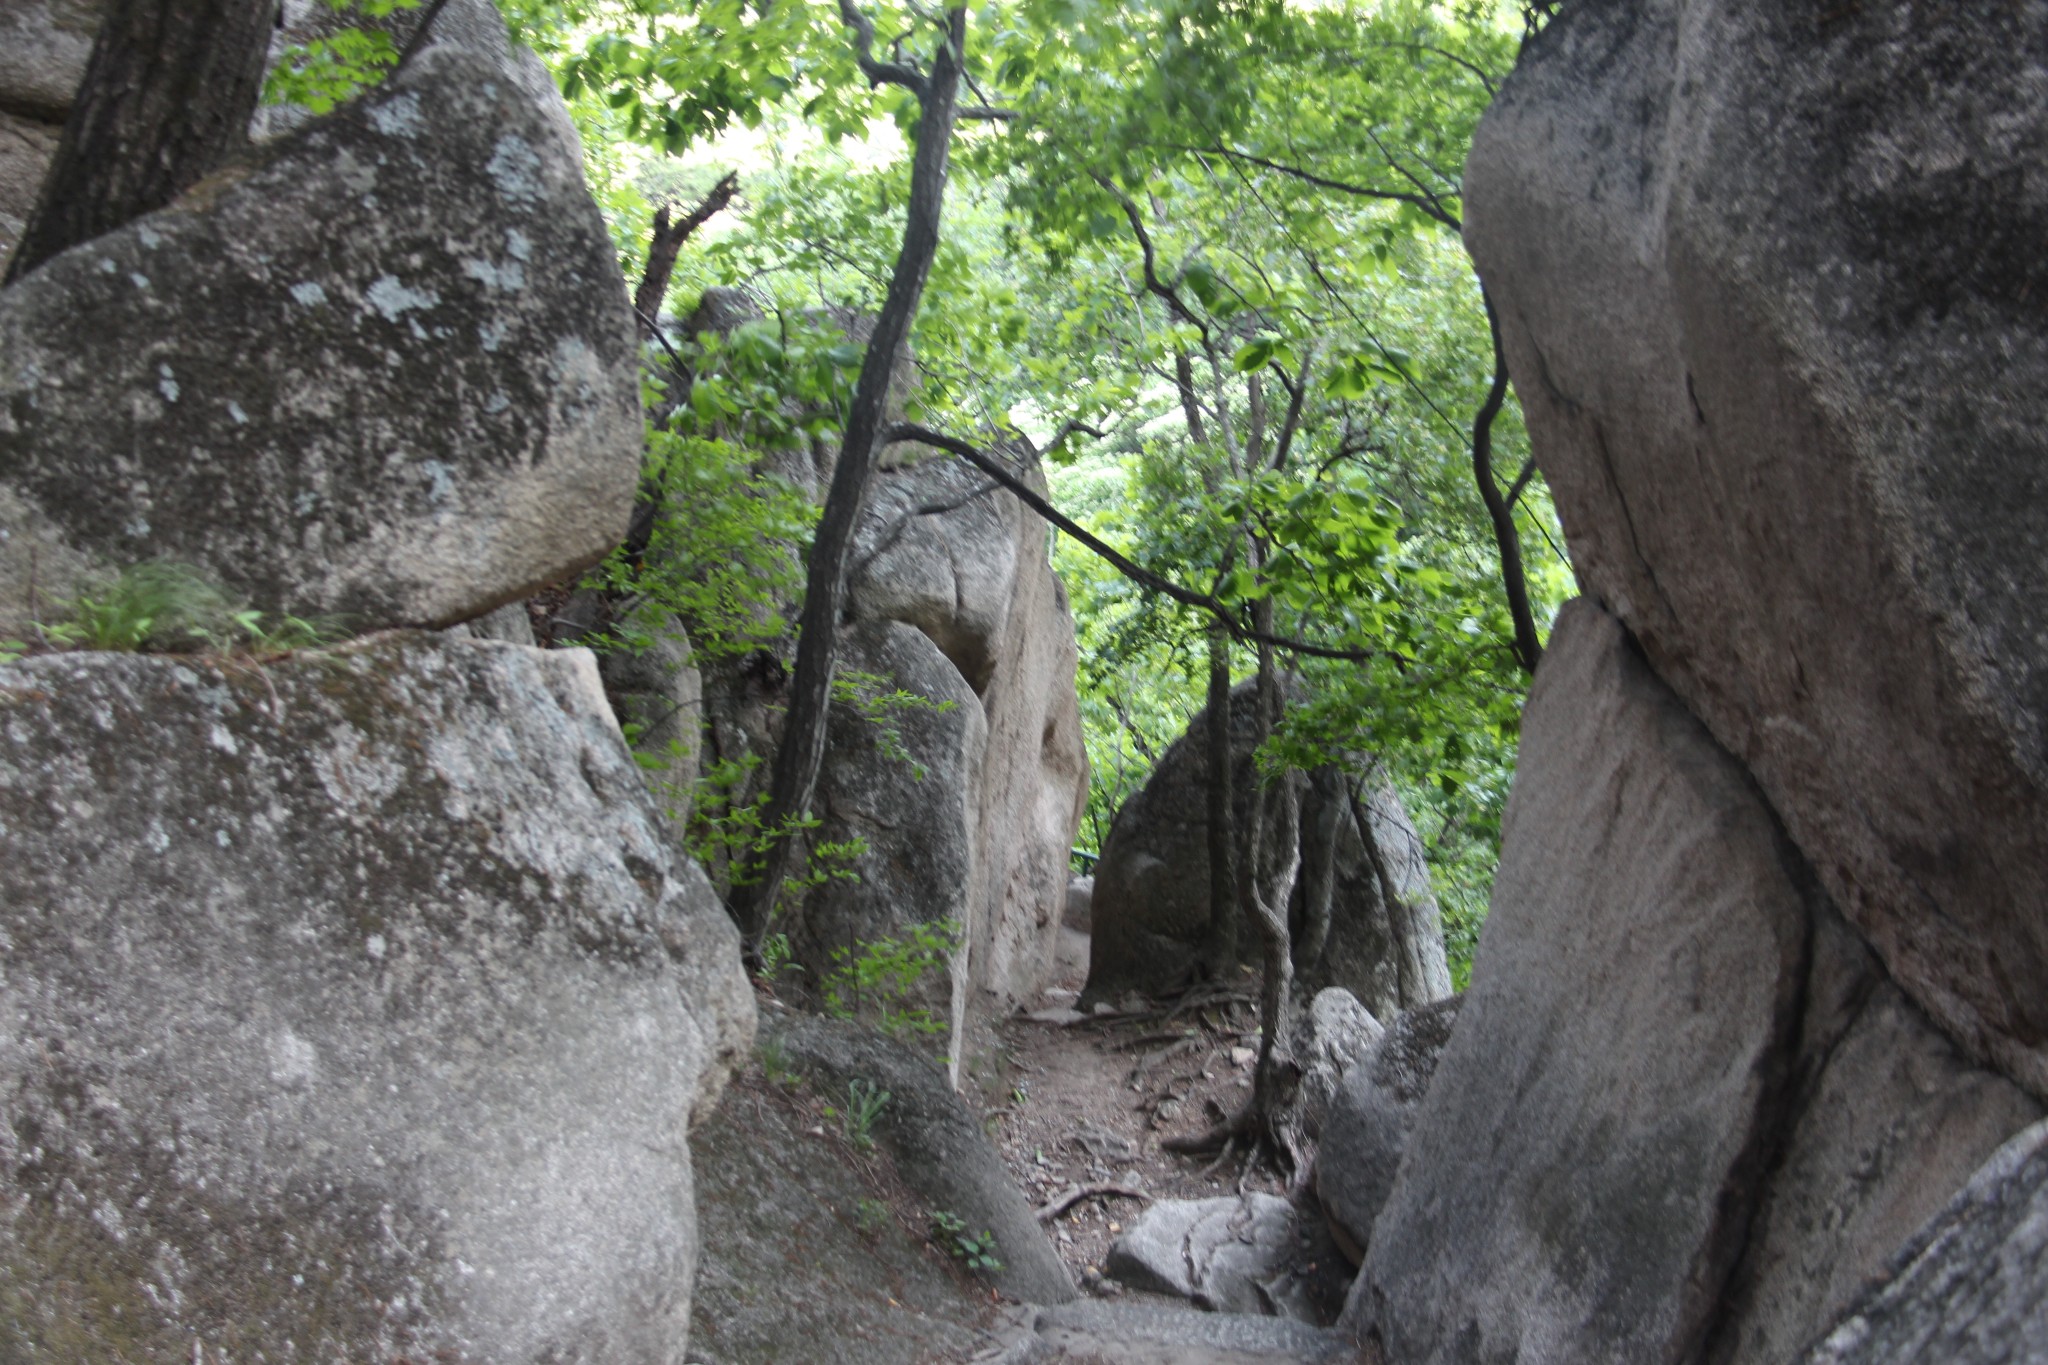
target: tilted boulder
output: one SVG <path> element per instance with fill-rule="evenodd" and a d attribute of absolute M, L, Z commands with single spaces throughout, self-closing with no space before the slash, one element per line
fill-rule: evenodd
<path fill-rule="evenodd" d="M 1313 780 L 1290 774 L 1272 806 L 1261 863 L 1266 898 L 1291 900 L 1298 988 L 1305 995 L 1327 986 L 1343 987 L 1378 1019 L 1451 993 L 1441 925 L 1419 839 L 1396 793 L 1380 778 L 1355 779 L 1332 769 Z M 1210 911 L 1207 818 L 1209 714 L 1205 708 L 1163 754 L 1145 783 L 1117 812 L 1095 870 L 1089 976 L 1083 1002 L 1115 1000 L 1129 990 L 1158 993 L 1186 985 L 1207 930 Z M 1233 689 L 1231 704 L 1234 827 L 1241 861 L 1250 855 L 1254 686 L 1248 681 Z M 1333 882 L 1328 926 L 1313 943 L 1304 906 L 1318 839 L 1323 839 Z M 1238 926 L 1239 957 L 1256 962 L 1259 946 L 1250 925 Z M 1364 815 L 1370 840 L 1361 838 L 1359 815 Z M 1363 788 L 1357 800 L 1349 793 L 1354 780 Z"/>
<path fill-rule="evenodd" d="M 2040 583 L 2048 482 L 2048 192 L 2048 107 L 2040 82 L 2048 15 L 2039 5 L 1853 6 L 1815 13 L 1761 0 L 1650 0 L 1640 5 L 1570 5 L 1530 48 L 1480 125 L 1466 172 L 1467 240 L 1499 312 L 1510 368 L 1581 579 L 1634 631 L 1652 665 L 1755 777 L 1829 891 L 1909 996 L 1971 1053 L 2048 1098 L 2048 597 Z"/>
<path fill-rule="evenodd" d="M 168 207 L 53 258 L 0 294 L 0 637 L 58 615 L 83 584 L 145 560 L 180 560 L 259 609 L 344 617 L 355 628 L 462 621 L 593 562 L 624 532 L 638 474 L 641 437 L 633 330 L 607 233 L 582 181 L 578 141 L 551 83 L 531 57 L 514 58 L 501 28 L 449 20 L 447 41 L 433 40 L 382 87 L 199 185 Z"/>
<path fill-rule="evenodd" d="M 0 1356 L 54 1360 L 282 1359 L 681 1362 L 697 1251 L 686 1135 L 750 1043 L 755 1013 L 732 927 L 695 867 L 674 862 L 586 654 L 398 632 L 284 658 L 52 655 L 0 667 L 0 925 L 9 1029 L 0 1049 L 9 1123 L 0 1134 Z"/>
<path fill-rule="evenodd" d="M 1389 1025 L 1363 1059 L 1344 1074 L 1335 1095 L 1325 1107 L 1315 1168 L 1315 1189 L 1338 1245 L 1356 1265 L 1371 1240 L 1373 1225 L 1390 1194 L 1418 1112 L 1455 1025 L 1463 996 L 1453 996 L 1404 1012 Z"/>
<path fill-rule="evenodd" d="M 1942 1206 L 1959 1178 L 2038 1108 L 2012 1084 L 1961 1059 L 1895 991 L 1839 919 L 1748 777 L 1652 672 L 1615 619 L 1583 600 L 1562 611 L 1527 708 L 1492 904 L 1457 1025 L 1427 1090 L 1345 1314 L 1352 1329 L 1375 1333 L 1401 1362 L 1779 1359 L 1825 1327 L 1861 1278 L 1881 1266 L 1887 1243 Z"/>
<path fill-rule="evenodd" d="M 785 921 L 796 957 L 816 987 L 838 968 L 852 966 L 869 946 L 941 920 L 964 928 L 978 865 L 977 806 L 987 742 L 987 724 L 973 693 L 929 640 L 914 628 L 891 621 L 858 622 L 841 632 L 840 671 L 868 703 L 835 702 L 814 807 L 822 823 L 815 840 L 843 845 L 858 841 L 862 849 L 849 858 L 827 860 L 817 869 L 828 878 L 807 893 Z M 951 1030 L 963 994 L 954 978 L 965 964 L 962 958 L 951 975 L 920 984 L 918 1005 Z M 897 690 L 918 699 L 907 706 L 876 702 Z"/>

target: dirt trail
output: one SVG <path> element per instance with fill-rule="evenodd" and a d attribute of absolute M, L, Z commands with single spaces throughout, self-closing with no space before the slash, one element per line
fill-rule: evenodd
<path fill-rule="evenodd" d="M 1245 996 L 1180 1011 L 1134 998 L 1114 1015 L 1083 1018 L 1071 1009 L 1086 977 L 1088 935 L 1066 927 L 1053 980 L 1029 1010 L 999 1025 L 1000 1054 L 980 1086 L 997 1145 L 1028 1198 L 1039 1207 L 1079 1187 L 1114 1186 L 1141 1194 L 1089 1196 L 1046 1224 L 1077 1282 L 1096 1291 L 1110 1241 L 1153 1199 L 1210 1197 L 1237 1191 L 1241 1165 L 1237 1161 L 1204 1176 L 1206 1162 L 1161 1151 L 1161 1138 L 1199 1133 L 1250 1095 L 1257 1022 L 1247 979 Z M 1244 1189 L 1285 1194 L 1278 1181 L 1262 1171 L 1245 1180 Z"/>

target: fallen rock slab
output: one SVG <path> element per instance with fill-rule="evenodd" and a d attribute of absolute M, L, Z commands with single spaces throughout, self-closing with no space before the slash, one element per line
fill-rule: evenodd
<path fill-rule="evenodd" d="M 386 633 L 339 649 L 263 659 L 70 654 L 0 665 L 0 1001 L 10 1022 L 0 1047 L 9 1122 L 0 1139 L 0 1357 L 25 1360 L 593 1360 L 674 1365 L 685 1343 L 698 1250 L 686 1129 L 708 1111 L 751 1039 L 755 1014 L 732 927 L 695 866 L 676 863 L 584 651 L 548 652 L 436 634 Z"/>
<path fill-rule="evenodd" d="M 1277 1196 L 1252 1191 L 1241 1198 L 1225 1197 L 1202 1200 L 1162 1200 L 1151 1205 L 1110 1247 L 1105 1268 L 1115 1279 L 1132 1288 L 1176 1296 L 1213 1311 L 1279 1315 L 1313 1322 L 1314 1313 L 1288 1283 L 1296 1260 L 1297 1218 L 1292 1204 Z"/>
<path fill-rule="evenodd" d="M 624 532 L 638 474 L 641 439 L 634 330 L 607 234 L 582 180 L 579 143 L 551 83 L 530 57 L 515 59 L 494 16 L 487 27 L 456 22 L 461 2 L 435 28 L 470 40 L 432 41 L 382 87 L 204 182 L 168 207 L 56 257 L 0 293 L 0 637 L 20 637 L 34 621 L 59 619 L 81 587 L 148 560 L 180 561 L 258 609 L 344 618 L 351 629 L 460 622 L 596 561 Z"/>
<path fill-rule="evenodd" d="M 2037 247 L 2048 231 L 2048 106 L 2040 84 L 2048 11 L 2037 5 L 1787 7 L 1767 0 L 1656 0 L 1644 4 L 1567 6 L 1526 52 L 1478 128 L 1466 173 L 1467 240 L 1499 314 L 1509 365 L 1581 579 L 1634 631 L 1653 667 L 1751 772 L 1845 915 L 1870 939 L 1903 990 L 1968 1051 L 2048 1099 L 2048 597 L 2041 587 L 2048 463 L 2048 258 Z"/>

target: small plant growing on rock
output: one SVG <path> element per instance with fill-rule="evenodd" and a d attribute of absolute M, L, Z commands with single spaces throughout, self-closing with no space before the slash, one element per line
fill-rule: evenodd
<path fill-rule="evenodd" d="M 843 1110 L 827 1105 L 824 1111 L 827 1116 L 838 1118 L 843 1136 L 858 1150 L 865 1152 L 873 1149 L 873 1125 L 892 1097 L 891 1093 L 861 1078 L 855 1078 L 848 1083 L 848 1106 Z"/>
<path fill-rule="evenodd" d="M 865 1197 L 858 1200 L 856 1206 L 856 1226 L 861 1233 L 871 1237 L 882 1231 L 890 1220 L 890 1213 L 887 1205 L 881 1200 Z"/>
<path fill-rule="evenodd" d="M 152 562 L 132 566 L 112 579 L 86 589 L 64 605 L 61 618 L 35 627 L 45 648 L 65 650 L 187 652 L 282 652 L 322 644 L 342 634 L 332 623 L 272 613 L 236 604 L 225 591 L 188 566 L 167 562 Z M 26 643 L 10 642 L 0 646 L 0 659 L 30 650 Z"/>
<path fill-rule="evenodd" d="M 781 1039 L 771 1034 L 764 1033 L 758 1039 L 757 1048 L 763 1075 L 770 1083 L 787 1088 L 794 1088 L 802 1083 L 803 1077 L 795 1068 Z"/>
<path fill-rule="evenodd" d="M 1003 1267 L 997 1256 L 997 1243 L 993 1232 L 984 1230 L 977 1234 L 970 1233 L 964 1220 L 950 1211 L 936 1211 L 932 1216 L 937 1243 L 950 1255 L 975 1272 L 986 1274 L 1000 1271 Z"/>

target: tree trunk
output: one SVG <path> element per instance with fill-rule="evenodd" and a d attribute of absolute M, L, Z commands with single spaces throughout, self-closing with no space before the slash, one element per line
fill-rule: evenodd
<path fill-rule="evenodd" d="M 738 187 L 736 173 L 728 173 L 681 221 L 671 222 L 671 205 L 664 204 L 657 211 L 653 221 L 646 266 L 634 295 L 634 306 L 645 336 L 653 337 L 681 247 L 703 224 L 729 204 Z"/>
<path fill-rule="evenodd" d="M 259 96 L 278 0 L 115 0 L 104 19 L 42 191 L 10 264 L 5 283 L 11 283 L 57 254 L 164 206 L 242 147 Z"/>
<path fill-rule="evenodd" d="M 1514 521 L 1512 507 L 1497 485 L 1492 468 L 1492 425 L 1504 403 L 1508 378 L 1498 318 L 1490 297 L 1482 288 L 1482 300 L 1490 332 L 1495 369 L 1487 397 L 1475 418 L 1472 442 L 1474 476 L 1492 524 L 1500 558 L 1503 584 L 1514 628 L 1514 655 L 1527 673 L 1533 675 L 1542 653 L 1529 598 L 1518 530 Z"/>
<path fill-rule="evenodd" d="M 1252 875 L 1245 880 L 1248 898 L 1246 909 L 1261 943 L 1261 1040 L 1255 1071 L 1249 1126 L 1266 1144 L 1277 1168 L 1291 1177 L 1300 1174 L 1301 1139 L 1298 1118 L 1300 1069 L 1294 1060 L 1288 1036 L 1293 975 L 1287 904 L 1300 866 L 1299 837 L 1283 840 L 1289 866 L 1273 879 L 1271 899 L 1262 893 L 1262 853 L 1276 804 L 1300 801 L 1299 786 L 1282 780 L 1258 785 L 1250 834 Z M 1262 745 L 1278 716 L 1280 700 L 1271 647 L 1261 645 L 1252 751 Z M 1255 629 L 1270 634 L 1272 610 L 1270 599 L 1253 604 Z"/>
<path fill-rule="evenodd" d="M 1308 972 L 1321 959 L 1330 931 L 1336 879 L 1336 855 L 1345 808 L 1346 786 L 1341 771 L 1331 764 L 1311 772 L 1308 783 L 1315 799 L 1312 808 L 1304 812 L 1301 823 L 1303 913 L 1301 926 L 1294 933 L 1291 951 L 1296 973 Z"/>
<path fill-rule="evenodd" d="M 770 841 L 755 874 L 733 888 L 732 906 L 750 962 L 756 959 L 781 888 L 798 861 L 800 841 L 785 834 L 785 827 L 808 812 L 823 759 L 839 623 L 857 528 L 887 416 L 886 406 L 897 357 L 908 337 L 937 248 L 964 46 L 965 10 L 947 11 L 947 35 L 917 93 L 921 107 L 903 244 L 858 377 L 838 460 L 809 557 L 798 647 L 784 728 L 775 760 L 763 828 Z"/>
<path fill-rule="evenodd" d="M 1212 980 L 1222 980 L 1235 962 L 1237 953 L 1238 894 L 1233 806 L 1234 792 L 1229 635 L 1219 624 L 1208 631 L 1207 735 L 1208 781 L 1206 795 L 1206 819 L 1209 883 L 1209 921 L 1198 959 L 1199 968 Z"/>

